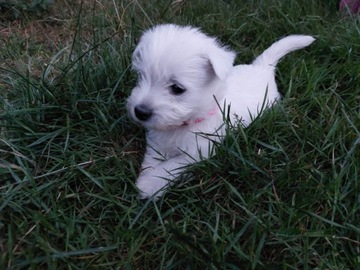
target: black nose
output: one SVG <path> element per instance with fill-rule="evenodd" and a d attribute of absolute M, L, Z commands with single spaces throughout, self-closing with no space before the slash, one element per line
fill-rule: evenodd
<path fill-rule="evenodd" d="M 150 118 L 152 114 L 152 110 L 143 105 L 138 105 L 140 106 L 136 106 L 134 110 L 135 114 L 135 115 L 138 119 L 142 121 L 146 121 Z"/>

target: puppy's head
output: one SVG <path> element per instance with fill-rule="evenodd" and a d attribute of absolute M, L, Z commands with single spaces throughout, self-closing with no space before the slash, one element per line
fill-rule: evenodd
<path fill-rule="evenodd" d="M 214 97 L 221 98 L 225 79 L 232 70 L 235 53 L 222 46 L 213 38 L 209 37 L 202 33 L 196 28 L 168 24 L 154 27 L 143 34 L 138 45 L 134 51 L 132 60 L 133 68 L 138 74 L 138 83 L 132 91 L 127 103 L 128 111 L 133 119 L 149 129 L 166 130 L 179 127 L 193 119 L 201 117 L 214 108 L 216 104 Z"/>

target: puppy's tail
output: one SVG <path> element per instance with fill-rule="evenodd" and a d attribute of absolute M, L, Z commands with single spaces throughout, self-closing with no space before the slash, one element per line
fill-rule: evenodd
<path fill-rule="evenodd" d="M 278 62 L 282 57 L 291 52 L 308 46 L 315 41 L 315 38 L 311 36 L 301 35 L 290 35 L 274 43 L 259 56 L 253 61 L 253 65 L 269 66 L 268 65 L 275 67 Z"/>

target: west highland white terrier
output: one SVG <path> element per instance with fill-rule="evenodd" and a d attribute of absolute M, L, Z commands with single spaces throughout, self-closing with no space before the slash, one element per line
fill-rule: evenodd
<path fill-rule="evenodd" d="M 146 139 L 147 143 L 146 151 L 140 174 L 136 182 L 142 199 L 151 197 L 156 198 L 162 195 L 168 186 L 173 184 L 187 165 L 209 157 L 213 154 L 213 143 L 221 140 L 225 134 L 224 113 L 229 116 L 231 123 L 240 123 L 245 127 L 266 108 L 272 105 L 280 98 L 275 81 L 275 68 L 278 61 L 289 52 L 303 48 L 311 44 L 315 40 L 312 36 L 292 35 L 284 38 L 274 43 L 249 65 L 233 65 L 236 54 L 228 48 L 223 46 L 214 38 L 208 36 L 196 28 L 189 26 L 181 26 L 169 24 L 155 26 L 143 34 L 133 54 L 132 59 L 133 69 L 138 73 L 138 82 L 127 101 L 127 108 L 131 117 L 147 129 Z"/>

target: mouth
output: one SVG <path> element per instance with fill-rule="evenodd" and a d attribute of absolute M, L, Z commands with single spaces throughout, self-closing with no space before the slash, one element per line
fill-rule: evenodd
<path fill-rule="evenodd" d="M 187 121 L 184 121 L 180 124 L 169 124 L 159 123 L 159 121 L 155 118 L 157 118 L 155 114 L 154 117 L 151 119 L 147 121 L 142 121 L 138 119 L 134 116 L 132 116 L 133 120 L 138 124 L 142 126 L 146 129 L 148 130 L 167 131 L 175 130 L 181 128 L 188 126 Z"/>

